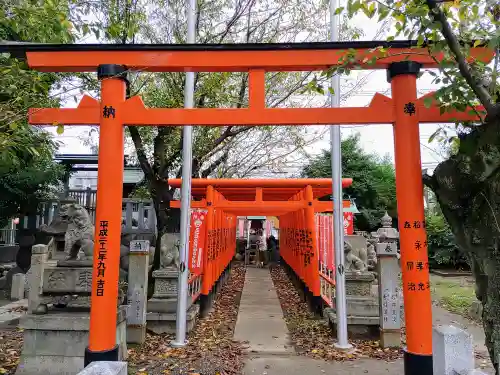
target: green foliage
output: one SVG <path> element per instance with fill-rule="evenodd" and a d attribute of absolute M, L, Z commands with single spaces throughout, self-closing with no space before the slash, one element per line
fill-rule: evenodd
<path fill-rule="evenodd" d="M 15 134 L 18 139 L 18 147 L 11 149 L 9 153 L 0 155 L 0 227 L 4 227 L 9 219 L 17 215 L 35 212 L 38 202 L 45 199 L 54 198 L 55 189 L 64 175 L 64 169 L 59 165 L 54 163 L 52 159 L 56 146 L 51 140 L 49 134 L 38 129 L 32 129 L 27 127 L 19 130 Z"/>
<path fill-rule="evenodd" d="M 147 186 L 143 183 L 144 184 L 139 184 L 137 185 L 129 196 L 130 198 L 145 199 L 151 199 L 151 195 L 149 190 Z"/>
<path fill-rule="evenodd" d="M 469 268 L 466 257 L 465 257 L 456 244 L 453 234 L 449 225 L 440 211 L 434 212 L 428 211 L 426 214 L 426 224 L 429 258 L 430 266 L 436 268 Z"/>
<path fill-rule="evenodd" d="M 49 94 L 51 87 L 62 79 L 54 74 L 41 73 L 29 70 L 25 62 L 14 59 L 7 55 L 0 55 L 0 212 L 0 227 L 3 227 L 9 218 L 36 209 L 39 200 L 48 198 L 64 173 L 61 167 L 52 161 L 53 154 L 57 148 L 49 134 L 37 128 L 33 128 L 26 122 L 26 113 L 29 107 L 48 106 L 58 106 L 58 100 Z M 15 41 L 66 43 L 74 41 L 76 31 L 69 17 L 71 4 L 67 1 L 50 0 L 46 1 L 26 0 L 17 1 L 0 1 L 0 40 Z M 78 12 L 73 13 L 78 17 Z"/>
<path fill-rule="evenodd" d="M 0 39 L 4 40 L 13 41 L 46 42 L 50 41 L 64 43 L 69 43 L 74 42 L 73 25 L 68 16 L 70 9 L 70 2 L 62 0 L 0 0 Z"/>
<path fill-rule="evenodd" d="M 335 14 L 347 15 L 350 19 L 359 14 L 382 21 L 391 20 L 393 33 L 386 40 L 391 41 L 397 39 L 412 39 L 417 41 L 417 47 L 424 48 L 431 53 L 443 56 L 439 61 L 440 71 L 427 71 L 433 78 L 433 83 L 441 85 L 433 97 L 426 100 L 426 106 L 430 106 L 434 101 L 443 112 L 455 110 L 465 111 L 472 106 L 482 104 L 488 112 L 493 112 L 494 104 L 500 102 L 500 84 L 499 77 L 500 61 L 498 55 L 500 44 L 500 6 L 498 2 L 470 0 L 450 1 L 426 0 L 347 0 L 346 7 L 337 8 Z M 355 59 L 354 51 L 347 50 L 341 65 L 323 73 L 329 75 L 337 73 L 349 74 L 350 70 L 360 68 L 357 60 L 369 65 L 375 63 L 379 58 L 389 57 L 389 50 L 381 46 L 366 52 L 366 57 L 361 56 Z M 484 45 L 498 52 L 493 64 L 485 64 L 477 60 L 467 61 L 471 47 L 475 47 Z M 438 130 L 441 137 L 456 151 L 460 142 L 459 137 L 452 133 L 445 135 L 442 131 Z M 457 127 L 460 132 L 471 124 L 457 122 Z M 417 53 L 410 50 L 404 57 L 409 60 Z M 484 119 L 485 111 L 474 112 Z M 317 84 L 313 90 L 317 90 Z"/>
<path fill-rule="evenodd" d="M 361 214 L 355 215 L 355 225 L 358 230 L 371 231 L 379 227 L 381 218 L 386 210 L 394 217 L 396 213 L 395 172 L 391 162 L 375 155 L 367 154 L 361 147 L 359 143 L 359 133 L 342 140 L 342 173 L 344 177 L 353 178 L 352 186 L 344 189 L 344 193 L 354 199 Z M 308 165 L 304 167 L 302 172 L 303 176 L 312 178 L 331 177 L 331 153 L 324 150 L 322 154 L 312 159 Z"/>

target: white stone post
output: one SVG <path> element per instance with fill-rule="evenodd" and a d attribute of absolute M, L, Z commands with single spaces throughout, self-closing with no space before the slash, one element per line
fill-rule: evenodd
<path fill-rule="evenodd" d="M 376 250 L 378 261 L 377 267 L 378 273 L 379 297 L 380 321 L 380 343 L 383 348 L 396 347 L 400 347 L 401 343 L 400 331 L 401 325 L 401 317 L 399 277 L 400 268 L 397 256 L 397 245 L 394 239 L 384 237 L 383 240 L 388 242 L 376 243 Z"/>
<path fill-rule="evenodd" d="M 433 351 L 433 375 L 454 375 L 458 374 L 468 375 L 474 373 L 474 349 L 472 337 L 468 332 L 454 326 L 448 325 L 434 327 L 432 339 Z"/>
<path fill-rule="evenodd" d="M 127 362 L 115 362 L 99 361 L 97 362 L 93 362 L 84 369 L 76 374 L 79 375 L 128 375 Z"/>
<path fill-rule="evenodd" d="M 37 313 L 42 312 L 37 310 L 40 304 L 40 300 L 43 290 L 43 275 L 46 264 L 48 260 L 48 246 L 43 244 L 32 245 L 31 266 L 29 272 L 28 281 L 29 285 L 28 300 L 28 313 Z"/>
<path fill-rule="evenodd" d="M 11 294 L 11 300 L 16 301 L 21 300 L 25 298 L 25 291 L 26 275 L 22 273 L 18 273 L 13 275 L 12 279 Z"/>
<path fill-rule="evenodd" d="M 146 314 L 148 283 L 149 250 L 150 245 L 148 240 L 137 240 L 130 242 L 129 264 L 128 275 L 128 287 L 127 298 L 128 302 L 127 323 L 127 343 L 136 343 L 140 344 L 144 343 L 146 336 Z"/>

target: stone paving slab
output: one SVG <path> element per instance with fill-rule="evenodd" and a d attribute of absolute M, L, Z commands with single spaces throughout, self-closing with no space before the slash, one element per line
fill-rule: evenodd
<path fill-rule="evenodd" d="M 28 304 L 27 298 L 22 300 L 13 302 L 7 304 L 0 307 L 0 327 L 16 325 L 19 323 L 19 319 L 26 314 L 26 310 L 22 310 L 22 308 L 27 308 Z"/>
<path fill-rule="evenodd" d="M 293 346 L 289 343 L 288 332 L 278 297 L 271 278 L 269 270 L 265 268 L 256 268 L 248 267 L 246 271 L 245 282 L 240 303 L 238 316 L 235 330 L 234 339 L 239 341 L 246 342 L 247 350 L 251 353 L 276 354 L 285 354 L 294 352 Z"/>
<path fill-rule="evenodd" d="M 271 356 L 267 357 L 259 357 L 247 359 L 242 375 L 344 375 L 362 375 L 366 374 L 373 375 L 399 375 L 403 374 L 403 365 L 402 361 L 390 362 L 386 362 L 382 360 L 370 359 L 362 359 L 350 362 L 327 362 L 299 356 L 280 357 L 276 356 Z"/>

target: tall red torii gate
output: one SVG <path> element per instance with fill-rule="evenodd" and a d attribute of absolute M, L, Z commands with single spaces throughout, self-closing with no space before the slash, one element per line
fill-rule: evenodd
<path fill-rule="evenodd" d="M 51 45 L 21 44 L 0 46 L 0 51 L 26 58 L 31 69 L 49 72 L 86 72 L 97 71 L 101 84 L 101 102 L 85 96 L 77 109 L 34 109 L 30 111 L 30 124 L 100 125 L 98 190 L 97 199 L 94 269 L 89 345 L 85 355 L 85 363 L 96 360 L 117 360 L 119 351 L 115 344 L 116 315 L 108 313 L 115 308 L 118 290 L 118 278 L 124 133 L 123 125 L 162 126 L 193 125 L 209 126 L 246 125 L 393 124 L 396 166 L 396 186 L 399 222 L 405 224 L 400 228 L 401 260 L 403 264 L 410 261 L 427 262 L 426 240 L 421 173 L 419 122 L 453 122 L 457 120 L 477 121 L 478 117 L 469 113 L 474 108 L 468 108 L 463 112 L 440 113 L 438 107 L 425 108 L 422 98 L 417 98 L 416 81 L 421 68 L 437 68 L 444 57 L 443 53 L 429 54 L 427 47 L 417 47 L 416 41 L 317 43 L 204 45 Z M 346 60 L 361 69 L 386 69 L 392 89 L 392 99 L 377 93 L 368 107 L 354 108 L 265 108 L 265 73 L 272 71 L 303 71 L 324 70 L 332 66 L 344 65 Z M 249 108 L 212 109 L 146 108 L 139 97 L 126 98 L 126 74 L 128 70 L 159 72 L 175 71 L 216 72 L 249 72 Z M 432 375 L 432 314 L 428 271 L 402 268 L 405 311 L 407 347 L 405 354 L 405 375 Z M 484 46 L 469 49 L 469 59 L 489 63 L 493 57 L 493 52 Z M 98 265 L 106 269 L 105 277 L 98 277 Z"/>

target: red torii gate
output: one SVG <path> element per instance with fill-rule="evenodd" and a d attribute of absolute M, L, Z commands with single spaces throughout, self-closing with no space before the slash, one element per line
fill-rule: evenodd
<path fill-rule="evenodd" d="M 425 108 L 423 98 L 417 99 L 416 80 L 421 68 L 435 68 L 444 57 L 441 52 L 431 56 L 426 47 L 416 47 L 416 41 L 366 42 L 218 45 L 39 45 L 21 44 L 0 46 L 0 52 L 9 52 L 17 56 L 25 56 L 31 69 L 49 72 L 80 72 L 97 71 L 101 84 L 101 103 L 85 96 L 77 109 L 36 109 L 30 111 L 30 124 L 100 125 L 98 190 L 97 199 L 94 270 L 89 346 L 85 355 L 85 363 L 97 360 L 117 360 L 119 350 L 115 345 L 116 315 L 108 313 L 114 310 L 117 298 L 120 231 L 124 125 L 162 126 L 193 125 L 215 126 L 242 125 L 394 124 L 396 171 L 396 184 L 399 222 L 403 223 L 400 236 L 402 262 L 427 262 L 426 239 L 420 162 L 419 122 L 453 122 L 457 120 L 478 120 L 477 116 L 469 114 L 472 107 L 461 113 L 441 113 L 437 107 Z M 392 89 L 392 99 L 379 94 L 375 95 L 369 106 L 360 108 L 265 108 L 265 71 L 303 71 L 324 70 L 332 66 L 343 65 L 347 58 L 352 64 L 364 69 L 387 69 Z M 211 72 L 220 71 L 249 72 L 249 107 L 237 109 L 172 109 L 146 108 L 139 97 L 126 98 L 126 73 L 129 69 L 150 72 L 182 71 Z M 409 270 L 403 267 L 403 279 L 407 343 L 405 355 L 405 375 L 432 374 L 432 325 L 431 302 L 428 270 Z M 470 59 L 490 63 L 494 52 L 484 47 L 470 48 Z M 106 268 L 105 277 L 97 277 L 99 265 Z"/>
<path fill-rule="evenodd" d="M 332 194 L 332 180 L 325 178 L 313 179 L 306 178 L 302 179 L 192 179 L 192 197 L 199 199 L 191 201 L 191 208 L 207 210 L 206 222 L 207 236 L 206 242 L 208 250 L 203 255 L 203 277 L 201 293 L 205 302 L 213 286 L 232 258 L 234 252 L 229 253 L 230 257 L 226 257 L 227 250 L 226 242 L 221 240 L 214 241 L 214 237 L 222 230 L 226 230 L 225 222 L 222 218 L 223 214 L 235 216 L 269 215 L 277 216 L 284 219 L 290 226 L 291 237 L 295 237 L 297 231 L 308 232 L 305 236 L 311 242 L 307 247 L 305 242 L 298 238 L 288 238 L 289 242 L 294 242 L 293 249 L 284 249 L 282 256 L 304 282 L 313 296 L 320 298 L 320 277 L 316 239 L 315 213 L 332 211 L 332 201 L 321 201 L 317 199 Z M 168 183 L 171 187 L 181 188 L 182 179 L 169 179 Z M 344 178 L 341 183 L 343 188 L 349 187 L 352 183 L 352 179 Z M 180 201 L 171 201 L 171 208 L 181 208 Z M 351 201 L 344 201 L 345 207 Z M 296 215 L 299 220 L 294 220 Z"/>

